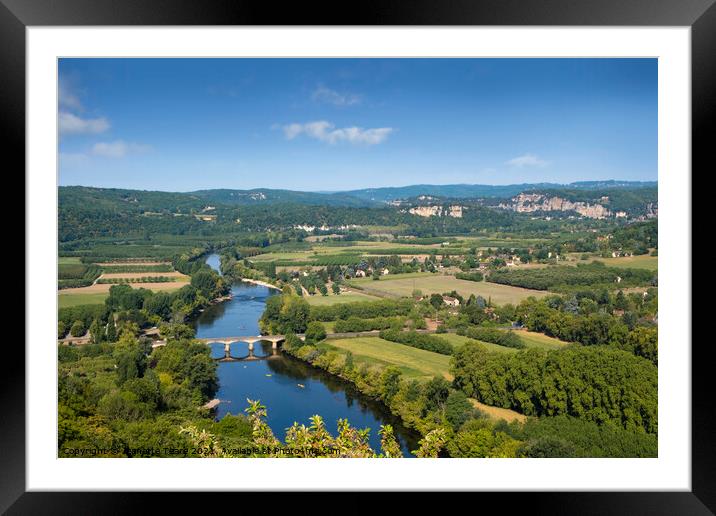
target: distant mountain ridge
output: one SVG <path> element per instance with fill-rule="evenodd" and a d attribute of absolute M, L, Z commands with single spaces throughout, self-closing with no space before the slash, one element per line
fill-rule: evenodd
<path fill-rule="evenodd" d="M 649 189 L 656 190 L 657 182 L 611 181 L 586 181 L 571 183 L 566 185 L 553 183 L 530 183 L 510 185 L 480 185 L 472 184 L 430 185 L 416 185 L 374 188 L 336 192 L 313 192 L 263 188 L 243 190 L 233 189 L 211 189 L 188 192 L 169 192 L 75 186 L 62 186 L 59 190 L 61 203 L 88 203 L 97 208 L 115 205 L 133 205 L 140 210 L 143 206 L 168 208 L 174 206 L 198 208 L 208 205 L 245 206 L 275 204 L 289 204 L 358 207 L 380 207 L 397 200 L 416 199 L 423 196 L 439 199 L 484 199 L 489 200 L 508 199 L 523 193 L 542 192 L 569 194 L 573 197 L 577 192 L 626 191 Z"/>
<path fill-rule="evenodd" d="M 529 183 L 506 185 L 455 184 L 449 185 L 412 185 L 400 187 L 390 187 L 372 188 L 339 192 L 333 194 L 343 194 L 374 202 L 388 202 L 400 199 L 414 198 L 422 195 L 457 199 L 480 198 L 505 198 L 512 197 L 521 193 L 539 190 L 579 189 L 586 190 L 652 188 L 657 186 L 657 181 L 628 181 L 607 180 L 603 181 L 583 181 L 566 184 L 550 183 Z"/>

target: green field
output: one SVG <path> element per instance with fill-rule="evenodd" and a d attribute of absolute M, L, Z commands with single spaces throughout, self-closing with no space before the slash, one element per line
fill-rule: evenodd
<path fill-rule="evenodd" d="M 517 349 L 499 345 L 492 343 L 474 340 L 467 337 L 451 333 L 445 334 L 436 334 L 435 336 L 446 340 L 455 347 L 460 346 L 468 342 L 478 342 L 486 347 L 489 351 L 503 353 L 512 353 L 517 352 Z"/>
<path fill-rule="evenodd" d="M 395 296 L 411 296 L 414 289 L 420 290 L 424 296 L 434 293 L 444 293 L 454 290 L 464 297 L 468 297 L 472 294 L 479 295 L 499 305 L 507 303 L 516 304 L 530 296 L 539 298 L 550 294 L 549 292 L 533 290 L 486 282 L 476 282 L 457 279 L 453 276 L 433 274 L 429 276 L 417 277 L 382 277 L 378 282 L 371 278 L 351 279 L 350 284 L 362 287 L 369 293 L 373 291 Z"/>
<path fill-rule="evenodd" d="M 532 347 L 544 349 L 558 349 L 570 344 L 569 343 L 540 333 L 519 330 L 515 332 L 525 344 L 528 347 Z"/>
<path fill-rule="evenodd" d="M 322 343 L 326 348 L 352 352 L 356 364 L 365 363 L 371 365 L 394 366 L 398 367 L 405 377 L 423 379 L 429 379 L 435 376 L 441 376 L 449 378 L 449 356 L 435 353 L 384 340 L 377 337 L 358 337 L 360 338 L 337 339 L 330 339 Z"/>
<path fill-rule="evenodd" d="M 347 303 L 365 301 L 374 301 L 380 298 L 366 294 L 355 292 L 343 293 L 339 295 L 333 295 L 323 296 L 319 294 L 311 296 L 304 296 L 310 305 L 322 306 L 343 303 Z"/>
<path fill-rule="evenodd" d="M 658 270 L 658 256 L 642 255 L 635 256 L 614 258 L 595 258 L 590 261 L 601 261 L 606 265 L 611 267 L 632 268 L 644 269 L 654 271 Z"/>
<path fill-rule="evenodd" d="M 313 259 L 314 257 L 313 252 L 279 252 L 273 253 L 274 252 L 253 256 L 248 259 L 251 261 L 257 262 L 276 261 L 281 260 L 300 261 Z"/>
<path fill-rule="evenodd" d="M 58 260 L 58 265 L 76 264 L 80 264 L 81 262 L 80 258 L 78 257 L 59 257 Z"/>
<path fill-rule="evenodd" d="M 58 307 L 62 308 L 82 305 L 95 304 L 103 304 L 109 293 L 99 293 L 77 294 L 61 294 L 58 295 Z"/>

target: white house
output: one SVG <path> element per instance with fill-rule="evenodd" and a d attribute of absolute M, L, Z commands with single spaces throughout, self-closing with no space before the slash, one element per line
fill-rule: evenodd
<path fill-rule="evenodd" d="M 455 298 L 448 296 L 443 296 L 443 302 L 449 306 L 456 307 L 460 305 L 460 301 L 456 298 Z"/>

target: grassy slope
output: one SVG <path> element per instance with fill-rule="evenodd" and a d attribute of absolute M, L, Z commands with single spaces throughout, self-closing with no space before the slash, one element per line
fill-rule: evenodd
<path fill-rule="evenodd" d="M 317 305 L 321 306 L 326 305 L 330 305 L 342 303 L 347 303 L 365 301 L 374 301 L 380 299 L 380 298 L 373 296 L 356 292 L 349 293 L 343 293 L 339 295 L 332 295 L 332 293 L 327 296 L 323 296 L 319 294 L 311 296 L 304 296 L 310 305 Z"/>
<path fill-rule="evenodd" d="M 97 293 L 93 294 L 58 294 L 58 307 L 61 308 L 83 305 L 98 304 L 103 304 L 108 295 L 107 293 Z"/>
<path fill-rule="evenodd" d="M 393 365 L 399 368 L 407 378 L 429 379 L 435 376 L 441 376 L 449 378 L 449 367 L 450 357 L 388 341 L 375 337 L 359 337 L 361 338 L 337 339 L 331 339 L 323 342 L 326 347 L 343 351 L 351 351 L 354 357 L 354 363 L 359 364 L 364 362 L 370 365 L 378 364 L 385 366 Z"/>
<path fill-rule="evenodd" d="M 658 256 L 640 255 L 638 256 L 611 258 L 595 258 L 594 260 L 603 262 L 606 265 L 611 267 L 632 268 L 645 269 L 653 271 L 658 270 Z"/>
<path fill-rule="evenodd" d="M 355 365 L 362 364 L 399 367 L 405 378 L 423 380 L 428 380 L 435 376 L 441 376 L 452 381 L 452 376 L 449 372 L 450 357 L 388 341 L 375 337 L 362 337 L 346 339 L 330 339 L 320 343 L 321 347 L 342 352 L 352 351 Z M 471 403 L 493 419 L 517 420 L 524 421 L 526 416 L 508 409 L 486 405 L 474 399 L 470 399 Z M 498 348 L 500 352 L 514 352 L 515 350 L 483 342 L 489 349 Z M 450 335 L 448 339 L 457 343 L 468 339 L 455 335 Z"/>
<path fill-rule="evenodd" d="M 447 334 L 436 334 L 436 336 L 446 340 L 455 347 L 460 346 L 468 342 L 475 342 L 475 340 L 467 337 L 449 333 Z M 517 351 L 517 349 L 481 341 L 477 341 L 484 345 L 489 351 L 504 353 L 513 353 Z"/>
<path fill-rule="evenodd" d="M 411 296 L 414 289 L 422 290 L 423 295 L 448 292 L 455 290 L 464 297 L 468 297 L 472 294 L 479 295 L 486 299 L 491 298 L 492 302 L 499 305 L 507 303 L 516 304 L 530 296 L 543 297 L 550 293 L 546 292 L 485 282 L 477 282 L 456 279 L 454 276 L 436 275 L 424 277 L 392 278 L 383 276 L 378 282 L 371 279 L 364 279 L 350 280 L 353 284 L 399 296 Z"/>
<path fill-rule="evenodd" d="M 80 264 L 81 262 L 79 257 L 59 257 L 58 259 L 58 263 L 61 264 Z"/>
<path fill-rule="evenodd" d="M 570 343 L 539 333 L 519 330 L 515 332 L 528 347 L 533 347 L 545 349 L 559 349 L 569 344 Z"/>

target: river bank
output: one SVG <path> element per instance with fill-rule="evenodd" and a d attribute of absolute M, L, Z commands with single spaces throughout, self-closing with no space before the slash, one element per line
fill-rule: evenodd
<path fill-rule="evenodd" d="M 281 291 L 281 288 L 277 287 L 277 286 L 264 281 L 252 279 L 245 278 L 241 278 L 240 281 L 266 287 L 272 289 L 279 291 Z"/>
<path fill-rule="evenodd" d="M 385 399 L 381 391 L 384 370 L 359 369 L 349 365 L 346 356 L 342 360 L 335 360 L 334 357 L 328 358 L 330 353 L 320 349 L 320 342 L 316 345 L 303 345 L 296 350 L 284 345 L 282 352 L 347 383 L 358 392 L 384 407 L 407 428 L 416 433 L 422 438 L 437 426 L 433 422 L 425 420 L 412 404 L 399 402 L 394 398 L 390 400 Z"/>
<path fill-rule="evenodd" d="M 286 429 L 295 423 L 310 424 L 310 418 L 317 414 L 323 417 L 330 432 L 336 432 L 336 421 L 346 418 L 355 428 L 370 428 L 369 443 L 374 450 L 380 450 L 379 426 L 390 425 L 394 428 L 404 455 L 409 457 L 411 451 L 417 449 L 420 435 L 407 427 L 377 398 L 363 394 L 350 382 L 322 368 L 316 367 L 279 349 L 273 350 L 270 342 L 255 342 L 252 358 L 246 361 L 248 351 L 246 342 L 235 342 L 230 345 L 230 354 L 236 360 L 229 362 L 219 362 L 217 370 L 218 389 L 213 397 L 222 401 L 214 409 L 217 421 L 227 414 L 243 414 L 247 406 L 247 399 L 258 400 L 267 407 L 267 422 L 278 439 L 283 440 Z M 258 322 L 265 309 L 266 301 L 281 292 L 276 286 L 236 278 L 231 287 L 231 299 L 211 305 L 189 322 L 195 329 L 197 338 L 217 338 L 235 335 L 260 335 Z M 216 359 L 224 357 L 225 351 L 223 344 L 210 344 L 211 356 Z M 218 271 L 220 263 L 219 256 L 213 253 L 207 257 L 207 263 Z"/>

